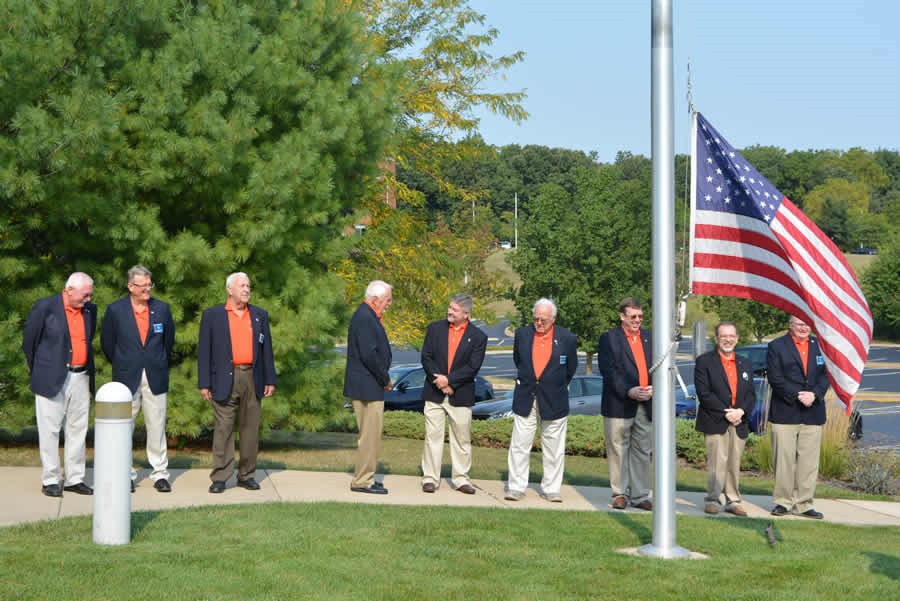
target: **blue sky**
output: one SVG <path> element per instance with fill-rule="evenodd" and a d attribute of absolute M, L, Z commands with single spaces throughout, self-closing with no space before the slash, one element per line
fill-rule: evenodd
<path fill-rule="evenodd" d="M 863 0 L 831 3 L 808 0 L 674 0 L 675 153 L 689 153 L 690 123 L 686 100 L 687 64 L 690 56 L 694 104 L 733 146 L 741 148 L 756 144 L 798 149 L 900 148 L 900 3 L 895 0 Z M 534 144 L 597 152 L 600 161 L 612 161 L 619 149 L 650 156 L 650 0 L 470 0 L 470 6 L 486 16 L 486 24 L 501 31 L 491 51 L 494 56 L 524 49 L 526 60 L 508 71 L 505 80 L 487 84 L 492 90 L 526 91 L 525 107 L 532 116 L 521 125 L 480 112 L 483 139 L 493 145 Z"/>

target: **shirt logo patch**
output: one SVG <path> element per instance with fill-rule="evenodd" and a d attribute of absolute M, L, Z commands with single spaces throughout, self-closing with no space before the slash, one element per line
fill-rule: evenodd
<path fill-rule="evenodd" d="M 164 327 L 162 323 L 154 323 L 153 326 L 153 332 L 157 334 L 161 334 L 163 333 L 163 329 Z"/>

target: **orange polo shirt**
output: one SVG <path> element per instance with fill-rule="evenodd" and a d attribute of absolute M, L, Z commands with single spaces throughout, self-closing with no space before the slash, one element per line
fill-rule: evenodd
<path fill-rule="evenodd" d="M 634 358 L 637 366 L 639 377 L 639 385 L 643 387 L 649 386 L 649 377 L 647 367 L 647 363 L 640 334 L 640 332 L 636 335 L 632 336 L 623 326 L 623 329 L 627 338 Z"/>
<path fill-rule="evenodd" d="M 139 333 L 142 345 L 146 344 L 147 335 L 149 330 L 149 313 L 147 305 L 138 305 L 132 302 L 132 308 Z"/>
<path fill-rule="evenodd" d="M 83 366 L 87 364 L 87 345 L 83 314 L 81 308 L 73 308 L 69 306 L 65 293 L 61 293 L 64 305 L 71 344 L 71 366 Z"/>
<path fill-rule="evenodd" d="M 363 301 L 376 313 L 376 315 L 381 322 L 382 319 L 382 313 L 379 313 L 373 303 L 368 300 Z"/>
<path fill-rule="evenodd" d="M 244 312 L 240 316 L 234 309 L 229 298 L 224 305 L 228 315 L 229 329 L 232 347 L 233 365 L 253 365 L 253 333 L 249 306 L 245 308 Z"/>
<path fill-rule="evenodd" d="M 722 362 L 727 378 L 731 391 L 731 406 L 735 408 L 736 402 L 738 380 L 737 373 L 736 362 L 734 354 L 729 358 L 724 355 L 719 351 L 719 356 Z"/>
<path fill-rule="evenodd" d="M 551 327 L 544 335 L 535 332 L 532 351 L 532 359 L 536 378 L 539 379 L 548 364 L 552 354 L 553 339 L 554 327 Z"/>
<path fill-rule="evenodd" d="M 804 371 L 804 375 L 808 374 L 807 368 L 809 351 L 809 339 L 799 340 L 792 335 L 793 341 L 801 358 L 801 363 Z"/>
<path fill-rule="evenodd" d="M 469 322 L 468 319 L 458 326 L 450 325 L 448 335 L 448 369 L 447 373 L 449 374 L 451 368 L 455 357 L 456 352 Z"/>

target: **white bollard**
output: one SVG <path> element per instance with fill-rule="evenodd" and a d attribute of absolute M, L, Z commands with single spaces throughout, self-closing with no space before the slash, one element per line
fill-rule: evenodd
<path fill-rule="evenodd" d="M 130 543 L 130 515 L 131 509 L 130 472 L 132 461 L 132 395 L 127 386 L 118 382 L 111 382 L 101 386 L 96 395 L 95 404 L 93 526 L 93 541 L 98 544 L 113 545 L 123 545 Z"/>

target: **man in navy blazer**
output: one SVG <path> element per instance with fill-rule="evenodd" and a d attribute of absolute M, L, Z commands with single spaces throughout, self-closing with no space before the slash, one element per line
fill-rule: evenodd
<path fill-rule="evenodd" d="M 205 310 L 202 315 L 199 333 L 198 358 L 198 384 L 201 396 L 210 403 L 214 411 L 215 421 L 212 453 L 214 464 L 210 477 L 212 481 L 209 493 L 224 493 L 226 482 L 234 472 L 234 425 L 236 417 L 239 423 L 240 458 L 238 468 L 237 485 L 249 490 L 260 490 L 260 485 L 255 479 L 262 397 L 272 397 L 275 389 L 276 377 L 268 313 L 259 307 L 249 304 L 251 286 L 248 274 L 237 272 L 229 275 L 225 282 L 228 295 L 226 303 Z"/>
<path fill-rule="evenodd" d="M 383 427 L 384 391 L 390 389 L 392 384 L 389 372 L 392 359 L 392 353 L 386 332 L 381 321 L 382 315 L 392 303 L 392 286 L 381 280 L 374 280 L 368 284 L 365 293 L 365 301 L 358 306 L 351 319 L 348 332 L 347 353 L 343 393 L 351 401 L 358 426 L 358 446 L 355 470 L 351 485 L 351 491 L 374 494 L 387 494 L 388 490 L 379 482 L 375 480 L 377 461 Z"/>
<path fill-rule="evenodd" d="M 84 483 L 85 470 L 86 436 L 88 426 L 90 399 L 94 389 L 94 360 L 92 343 L 97 321 L 97 307 L 90 302 L 93 290 L 93 280 L 84 272 L 75 272 L 70 275 L 61 294 L 41 299 L 35 302 L 25 324 L 22 346 L 30 373 L 30 389 L 36 396 L 36 417 L 42 466 L 42 493 L 51 497 L 62 497 L 63 490 L 91 496 L 93 490 Z M 59 433 L 65 423 L 65 486 L 60 485 Z"/>
<path fill-rule="evenodd" d="M 650 511 L 653 506 L 650 497 L 650 462 L 652 447 L 652 388 L 649 371 L 652 355 L 652 333 L 640 327 L 643 321 L 642 303 L 634 297 L 627 297 L 620 302 L 619 311 L 621 324 L 600 336 L 597 357 L 599 370 L 603 376 L 603 387 L 601 399 L 601 413 L 604 417 L 604 425 L 610 484 L 613 496 L 612 508 L 623 510 L 630 504 L 635 507 Z"/>
<path fill-rule="evenodd" d="M 555 303 L 547 298 L 540 298 L 533 307 L 533 324 L 518 328 L 515 333 L 513 359 L 518 371 L 513 401 L 514 421 L 508 456 L 509 477 L 505 499 L 515 501 L 523 499 L 528 483 L 531 451 L 538 422 L 540 421 L 543 470 L 540 495 L 550 502 L 562 502 L 560 493 L 564 470 L 565 447 L 569 409 L 568 386 L 576 372 L 578 364 L 577 337 L 567 329 L 555 325 L 557 310 Z"/>
<path fill-rule="evenodd" d="M 143 407 L 147 436 L 146 446 L 147 458 L 152 468 L 151 479 L 157 492 L 171 492 L 168 468 L 166 432 L 167 393 L 169 385 L 169 361 L 174 347 L 175 327 L 168 304 L 150 296 L 153 288 L 151 271 L 141 265 L 134 265 L 127 273 L 129 295 L 111 303 L 105 311 L 101 333 L 101 346 L 104 354 L 111 364 L 113 381 L 125 384 L 132 393 L 132 421 Z M 132 468 L 132 491 L 138 473 Z"/>
<path fill-rule="evenodd" d="M 456 490 L 466 494 L 476 493 L 468 475 L 471 468 L 471 409 L 475 401 L 475 379 L 484 359 L 487 342 L 487 335 L 469 321 L 474 302 L 470 295 L 459 293 L 450 298 L 446 319 L 433 322 L 428 326 L 421 353 L 421 361 L 426 374 L 423 391 L 424 402 L 425 438 L 422 459 L 422 490 L 432 494 L 440 484 L 445 425 L 445 414 L 450 423 L 451 483 Z"/>
<path fill-rule="evenodd" d="M 767 356 L 767 373 L 772 392 L 769 419 L 771 425 L 775 479 L 773 494 L 775 506 L 771 513 L 777 517 L 792 513 L 815 519 L 820 519 L 824 516 L 814 508 L 814 494 L 817 481 L 822 432 L 826 419 L 825 395 L 830 385 L 824 359 L 816 339 L 810 336 L 811 328 L 802 318 L 790 316 L 788 334 L 769 342 Z"/>
<path fill-rule="evenodd" d="M 738 335 L 735 323 L 721 322 L 715 328 L 716 349 L 701 355 L 696 359 L 694 380 L 698 401 L 697 414 L 695 426 L 696 430 L 704 433 L 707 453 L 708 484 L 705 502 L 705 513 L 718 514 L 724 504 L 725 511 L 741 516 L 747 515 L 740 503 L 739 481 L 741 458 L 749 432 L 749 416 L 755 407 L 756 399 L 753 377 L 752 362 L 734 352 L 738 342 Z"/>

